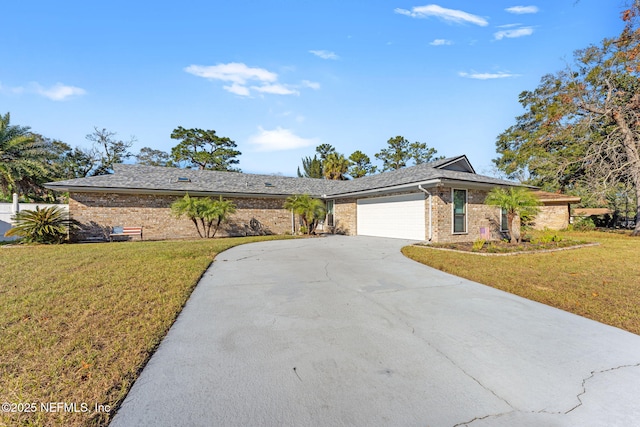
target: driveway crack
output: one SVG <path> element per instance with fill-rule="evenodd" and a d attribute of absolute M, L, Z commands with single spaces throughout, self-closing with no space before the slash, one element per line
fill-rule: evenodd
<path fill-rule="evenodd" d="M 592 371 L 590 375 L 582 380 L 582 391 L 576 396 L 579 403 L 564 413 L 567 414 L 573 411 L 583 405 L 582 397 L 587 393 L 587 387 L 586 383 L 597 375 L 600 374 L 626 368 L 640 367 L 640 363 L 636 363 L 638 364 L 633 364 L 623 365 L 612 368 L 607 369 L 598 371 Z"/>
<path fill-rule="evenodd" d="M 468 421 L 459 423 L 454 425 L 453 427 L 467 426 L 477 421 L 483 420 L 489 418 L 495 418 L 509 414 L 513 413 L 515 411 L 511 411 L 502 413 L 495 414 L 491 414 L 479 417 L 476 417 Z"/>
<path fill-rule="evenodd" d="M 325 274 L 326 279 L 331 282 L 332 280 L 329 273 L 329 269 L 328 268 L 330 263 L 327 261 L 325 264 L 324 268 Z"/>

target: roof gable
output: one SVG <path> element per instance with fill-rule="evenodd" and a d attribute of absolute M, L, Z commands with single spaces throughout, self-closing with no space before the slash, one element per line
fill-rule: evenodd
<path fill-rule="evenodd" d="M 475 174 L 476 173 L 474 169 L 465 154 L 457 157 L 446 158 L 430 163 L 434 168 L 438 169 L 442 169 L 463 172 L 471 173 Z"/>

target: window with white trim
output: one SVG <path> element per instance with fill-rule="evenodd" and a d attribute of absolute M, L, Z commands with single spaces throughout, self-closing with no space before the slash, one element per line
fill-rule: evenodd
<path fill-rule="evenodd" d="M 461 189 L 453 189 L 453 233 L 466 233 L 467 223 L 467 219 L 466 215 L 467 209 L 466 207 L 467 203 L 467 190 Z"/>

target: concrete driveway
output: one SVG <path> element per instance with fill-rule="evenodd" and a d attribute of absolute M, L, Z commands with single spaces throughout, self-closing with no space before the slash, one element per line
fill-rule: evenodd
<path fill-rule="evenodd" d="M 390 239 L 337 236 L 313 239 L 267 242 L 236 247 L 219 255 L 200 282 L 181 315 L 133 387 L 113 421 L 112 426 L 560 426 L 631 426 L 640 423 L 640 337 L 626 332 L 428 268 L 403 257 L 398 250 L 409 242 Z"/>

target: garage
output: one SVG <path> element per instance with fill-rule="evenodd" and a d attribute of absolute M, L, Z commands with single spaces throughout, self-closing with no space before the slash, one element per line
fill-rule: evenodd
<path fill-rule="evenodd" d="M 384 237 L 418 240 L 425 240 L 425 193 L 412 193 L 400 195 L 361 199 L 357 199 L 357 235 Z"/>

